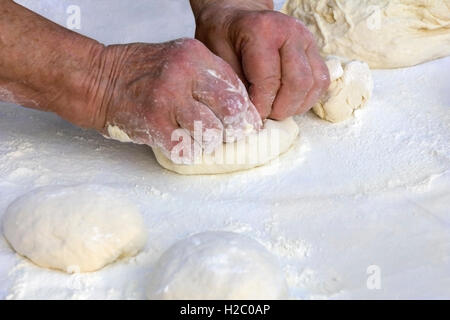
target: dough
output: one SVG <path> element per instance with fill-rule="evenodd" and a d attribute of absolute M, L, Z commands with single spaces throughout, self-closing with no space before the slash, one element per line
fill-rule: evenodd
<path fill-rule="evenodd" d="M 3 219 L 3 231 L 6 238 L 13 248 L 20 254 L 28 258 L 38 265 L 43 267 L 62 270 L 69 273 L 95 271 L 119 258 L 135 255 L 144 245 L 147 237 L 142 218 L 137 207 L 125 199 L 113 189 L 95 185 L 80 185 L 68 187 L 46 187 L 35 190 L 16 199 L 7 209 Z"/>
<path fill-rule="evenodd" d="M 104 137 L 108 139 L 112 139 L 118 141 L 126 143 L 133 142 L 129 136 L 128 137 L 127 133 L 122 130 L 117 126 L 112 125 L 108 125 L 107 127 L 107 131 L 109 136 L 105 136 L 104 134 Z"/>
<path fill-rule="evenodd" d="M 226 173 L 245 170 L 263 165 L 276 158 L 287 151 L 293 143 L 299 132 L 298 124 L 291 118 L 281 121 L 265 120 L 264 129 L 247 137 L 246 139 L 233 143 L 224 144 L 212 154 L 204 154 L 202 159 L 195 163 L 190 165 L 182 164 L 176 164 L 166 157 L 162 152 L 155 148 L 153 150 L 158 162 L 162 167 L 180 174 L 190 175 L 201 174 L 213 174 Z"/>
<path fill-rule="evenodd" d="M 450 1 L 434 0 L 357 0 L 353 1 L 333 0 L 288 0 L 281 11 L 295 17 L 305 23 L 315 36 L 324 56 L 335 55 L 365 61 L 373 68 L 393 68 L 410 66 L 434 59 L 450 55 Z"/>
<path fill-rule="evenodd" d="M 275 258 L 263 246 L 253 239 L 236 233 L 219 231 L 215 232 L 211 231 L 197 234 L 176 243 L 162 255 L 152 273 L 148 290 L 148 299 L 180 299 L 197 300 L 225 299 L 229 300 L 244 299 L 286 299 L 288 292 L 284 276 Z"/>
<path fill-rule="evenodd" d="M 331 83 L 327 92 L 313 108 L 313 111 L 321 118 L 333 122 L 339 122 L 351 117 L 355 110 L 364 106 L 371 96 L 373 89 L 373 81 L 371 72 L 367 63 L 359 61 L 344 61 L 344 59 L 337 57 L 331 56 L 326 58 L 326 63 L 329 70 Z"/>

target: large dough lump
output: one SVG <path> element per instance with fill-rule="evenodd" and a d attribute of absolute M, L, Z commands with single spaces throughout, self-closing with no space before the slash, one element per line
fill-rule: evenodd
<path fill-rule="evenodd" d="M 445 0 L 324 0 L 288 0 L 281 11 L 295 17 L 304 22 L 313 33 L 324 56 L 335 55 L 367 62 L 371 68 L 393 68 L 410 66 L 434 59 L 450 55 L 450 1 Z"/>

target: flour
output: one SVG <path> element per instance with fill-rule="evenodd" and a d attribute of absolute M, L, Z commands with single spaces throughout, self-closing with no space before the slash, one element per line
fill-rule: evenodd
<path fill-rule="evenodd" d="M 151 231 L 144 251 L 129 260 L 119 261 L 97 272 L 71 275 L 41 268 L 15 254 L 2 236 L 0 240 L 0 298 L 19 299 L 145 299 L 148 280 L 160 255 L 176 242 L 192 234 L 209 230 L 227 230 L 241 233 L 261 242 L 280 262 L 293 299 L 415 298 L 450 298 L 450 238 L 448 209 L 450 205 L 450 116 L 448 111 L 450 106 L 450 59 L 446 58 L 407 69 L 373 71 L 374 91 L 370 102 L 345 123 L 331 124 L 310 113 L 294 118 L 301 130 L 301 137 L 288 153 L 280 157 L 277 165 L 268 165 L 245 172 L 218 176 L 180 176 L 160 169 L 149 147 L 104 139 L 97 132 L 76 128 L 53 114 L 30 110 L 7 104 L 0 104 L 0 217 L 15 198 L 37 187 L 86 183 L 96 183 L 120 189 L 121 193 L 141 208 L 146 229 Z M 100 2 L 84 2 L 83 6 L 99 12 L 97 20 L 84 19 L 82 31 L 108 43 L 131 41 L 161 41 L 194 34 L 194 27 L 187 1 L 146 1 L 142 4 L 112 0 L 107 2 L 111 15 L 103 15 Z M 366 267 L 374 264 L 380 266 L 382 290 L 368 290 Z M 27 1 L 34 8 L 44 6 L 41 1 Z M 126 23 L 116 24 L 117 17 L 123 17 Z M 158 34 L 147 30 L 165 30 Z"/>

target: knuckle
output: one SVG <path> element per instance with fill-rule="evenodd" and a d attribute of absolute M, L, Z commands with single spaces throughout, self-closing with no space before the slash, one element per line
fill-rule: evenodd
<path fill-rule="evenodd" d="M 200 50 L 204 50 L 205 48 L 203 44 L 198 40 L 190 38 L 187 38 L 183 39 L 182 47 L 187 50 L 193 50 L 195 51 Z"/>
<path fill-rule="evenodd" d="M 274 24 L 278 24 L 278 20 L 277 14 L 271 11 L 261 11 L 254 13 L 251 17 L 250 22 L 256 29 L 260 29 L 264 30 L 271 29 L 273 28 Z"/>
<path fill-rule="evenodd" d="M 255 27 L 262 27 L 266 25 L 267 25 L 267 17 L 265 14 L 261 13 L 256 13 L 251 16 L 250 21 Z"/>
<path fill-rule="evenodd" d="M 200 53 L 198 52 L 202 53 L 206 51 L 206 47 L 199 41 L 195 39 L 184 38 L 182 39 L 175 40 L 172 44 L 173 49 L 171 53 L 172 55 L 172 59 L 176 62 L 181 62 L 194 59 Z"/>

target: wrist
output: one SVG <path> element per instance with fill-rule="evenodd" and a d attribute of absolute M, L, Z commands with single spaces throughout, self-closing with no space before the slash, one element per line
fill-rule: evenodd
<path fill-rule="evenodd" d="M 101 89 L 104 85 L 105 81 L 101 75 L 103 66 L 101 58 L 105 47 L 96 41 L 84 37 L 68 41 L 65 45 L 71 43 L 70 47 L 71 55 L 60 54 L 56 54 L 56 60 L 45 61 L 37 70 L 44 69 L 48 69 L 48 73 L 35 78 L 28 83 L 29 90 L 33 91 L 32 99 L 36 105 L 31 107 L 53 112 L 75 125 L 86 128 L 91 128 L 99 130 L 103 127 L 105 113 L 100 102 L 103 98 L 101 93 Z M 32 74 L 37 74 L 35 69 Z"/>
<path fill-rule="evenodd" d="M 44 103 L 49 106 L 49 109 L 70 122 L 78 126 L 100 130 L 104 127 L 106 112 L 103 101 L 104 97 L 104 89 L 108 84 L 105 74 L 106 67 L 103 57 L 105 50 L 105 46 L 88 38 L 86 42 L 81 44 L 83 51 L 73 61 L 67 61 L 62 71 L 64 74 L 61 78 L 57 76 L 53 79 L 54 85 L 48 90 L 44 96 Z"/>
<path fill-rule="evenodd" d="M 93 50 L 93 54 L 89 57 L 86 70 L 89 71 L 82 75 L 80 84 L 77 89 L 81 94 L 85 114 L 89 116 L 88 121 L 85 125 L 79 124 L 79 125 L 95 129 L 101 132 L 105 131 L 108 124 L 113 124 L 118 121 L 125 126 L 129 116 L 133 116 L 133 110 L 130 114 L 126 107 L 141 94 L 137 91 L 133 91 L 129 96 L 127 93 L 133 81 L 139 81 L 135 79 L 136 66 L 140 66 L 142 59 L 146 58 L 146 68 L 142 68 L 142 77 L 144 77 L 148 69 L 150 69 L 154 62 L 150 55 L 161 50 L 161 46 L 151 44 L 135 43 L 125 44 L 102 46 Z"/>

